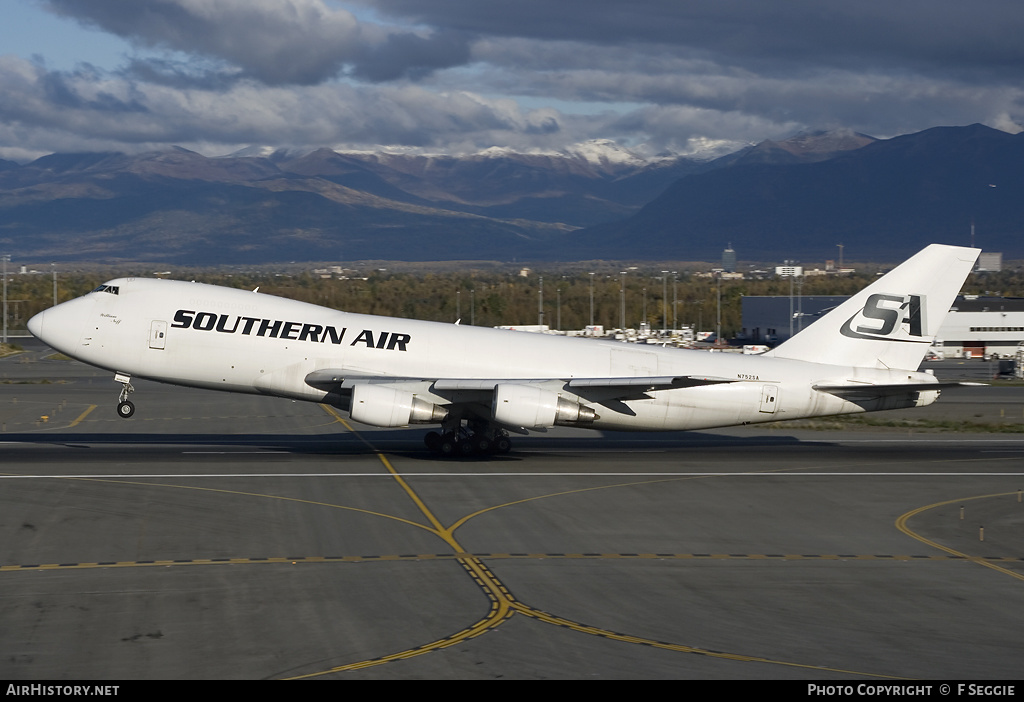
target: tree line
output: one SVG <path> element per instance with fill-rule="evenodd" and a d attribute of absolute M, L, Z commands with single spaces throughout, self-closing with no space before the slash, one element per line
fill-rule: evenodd
<path fill-rule="evenodd" d="M 660 271 L 646 272 L 641 270 L 593 272 L 533 271 L 524 276 L 517 271 L 471 269 L 455 272 L 348 271 L 347 277 L 325 278 L 311 272 L 286 274 L 262 272 L 233 273 L 196 271 L 183 273 L 176 278 L 249 290 L 259 287 L 260 292 L 352 312 L 486 326 L 546 324 L 553 329 L 581 329 L 592 322 L 608 330 L 621 327 L 624 313 L 626 328 L 636 328 L 644 320 L 654 329 L 688 326 L 707 331 L 715 330 L 720 302 L 723 336 L 730 337 L 741 330 L 741 301 L 744 296 L 782 296 L 797 295 L 852 295 L 876 278 L 867 273 L 805 277 L 798 287 L 788 278 L 770 276 L 762 279 L 720 280 L 683 272 L 663 276 Z M 8 272 L 8 329 L 24 329 L 28 318 L 53 304 L 53 281 L 50 274 L 19 274 Z M 1024 273 L 1018 271 L 972 274 L 963 288 L 964 293 L 1013 297 L 1024 295 Z M 57 303 L 85 294 L 118 274 L 77 272 L 57 274 Z"/>

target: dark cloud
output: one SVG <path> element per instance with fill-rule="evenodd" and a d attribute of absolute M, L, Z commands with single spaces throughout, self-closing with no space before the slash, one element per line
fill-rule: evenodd
<path fill-rule="evenodd" d="M 138 46 L 176 51 L 216 58 L 238 67 L 248 75 L 269 84 L 315 84 L 337 75 L 358 47 L 360 33 L 358 24 L 349 12 L 330 10 L 317 1 L 277 2 L 270 0 L 229 0 L 198 2 L 191 0 L 45 0 L 54 12 L 119 36 Z"/>
<path fill-rule="evenodd" d="M 686 150 L 784 137 L 803 128 L 844 127 L 883 137 L 945 124 L 980 122 L 1017 132 L 1024 119 L 1024 89 L 1019 80 L 1024 64 L 1024 15 L 1017 0 L 904 0 L 900 2 L 805 0 L 771 3 L 760 0 L 521 0 L 511 3 L 453 0 L 39 0 L 54 13 L 130 41 L 138 50 L 115 73 L 88 68 L 62 73 L 16 57 L 0 57 L 0 149 L 51 148 L 76 140 L 103 148 L 139 148 L 184 143 L 222 152 L 251 142 L 273 146 L 399 146 L 451 152 L 499 146 L 548 150 L 591 138 L 611 138 L 650 149 Z"/>
<path fill-rule="evenodd" d="M 557 134 L 563 126 L 554 110 L 524 111 L 512 100 L 489 100 L 464 92 L 440 93 L 409 84 L 379 86 L 339 84 L 271 88 L 245 79 L 209 88 L 175 85 L 173 81 L 143 82 L 121 75 L 104 75 L 89 71 L 63 73 L 48 70 L 45 66 L 8 56 L 0 58 L 0 150 L 49 152 L 76 142 L 75 150 L 144 150 L 176 144 L 200 146 L 207 152 L 221 153 L 251 144 L 304 147 L 329 146 L 408 146 L 440 151 L 506 144 L 528 149 L 538 136 Z"/>
<path fill-rule="evenodd" d="M 226 90 L 245 78 L 239 71 L 226 70 L 222 67 L 198 66 L 194 62 L 152 57 L 132 57 L 119 74 L 127 80 L 166 86 L 177 89 Z"/>
<path fill-rule="evenodd" d="M 889 73 L 903 71 L 997 84 L 1024 68 L 1024 15 L 1017 0 L 985 0 L 976 4 L 955 0 L 904 0 L 900 2 L 805 0 L 770 3 L 759 0 L 697 0 L 682 2 L 659 0 L 521 0 L 513 4 L 467 0 L 352 0 L 350 6 L 367 5 L 384 17 L 414 24 L 415 28 L 362 23 L 349 11 L 329 6 L 321 0 L 43 0 L 55 12 L 122 37 L 139 46 L 197 54 L 226 62 L 246 75 L 271 85 L 320 83 L 347 72 L 364 80 L 422 79 L 437 70 L 467 64 L 473 60 L 472 39 L 529 39 L 536 56 L 521 56 L 513 66 L 525 69 L 536 65 L 551 44 L 578 48 L 562 65 L 548 61 L 546 69 L 569 68 L 581 62 L 601 62 L 604 52 L 633 54 L 629 62 L 644 61 L 652 67 L 664 59 L 711 63 L 723 70 L 746 70 L 763 77 L 793 76 L 808 70 L 834 69 Z"/>
<path fill-rule="evenodd" d="M 181 52 L 224 62 L 224 68 L 205 70 L 201 76 L 192 71 L 166 70 L 166 66 L 136 62 L 135 68 L 160 80 L 186 81 L 193 78 L 205 83 L 216 76 L 246 76 L 270 85 L 314 85 L 347 73 L 368 81 L 389 81 L 402 78 L 419 79 L 436 70 L 467 63 L 470 55 L 468 33 L 448 29 L 412 31 L 361 24 L 347 10 L 333 9 L 317 0 L 45 0 L 50 10 L 84 24 L 119 36 L 140 47 Z"/>
<path fill-rule="evenodd" d="M 730 65 L 750 66 L 776 62 L 808 62 L 836 67 L 878 65 L 946 68 L 971 66 L 988 71 L 1024 66 L 1024 42 L 1020 42 L 1024 21 L 1018 0 L 988 0 L 969 4 L 959 0 L 904 0 L 900 2 L 815 0 L 789 0 L 783 4 L 754 0 L 699 0 L 687 2 L 596 0 L 521 0 L 515 3 L 468 2 L 464 0 L 364 0 L 380 12 L 430 26 L 440 26 L 486 36 L 575 41 L 610 46 L 643 46 L 695 56 L 703 54 Z"/>
<path fill-rule="evenodd" d="M 383 42 L 364 48 L 359 52 L 352 72 L 354 76 L 373 81 L 389 81 L 401 78 L 420 79 L 436 70 L 466 64 L 470 58 L 470 41 L 465 33 L 445 30 L 433 33 L 426 37 L 411 33 L 391 33 Z"/>

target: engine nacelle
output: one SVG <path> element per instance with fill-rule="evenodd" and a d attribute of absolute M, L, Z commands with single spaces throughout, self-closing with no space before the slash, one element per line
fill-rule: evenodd
<path fill-rule="evenodd" d="M 379 384 L 358 384 L 353 387 L 350 411 L 351 419 L 361 423 L 383 427 L 400 427 L 415 423 L 439 423 L 447 416 L 448 410 L 443 407 L 418 398 L 413 393 Z"/>
<path fill-rule="evenodd" d="M 556 425 L 576 425 L 593 423 L 598 417 L 593 409 L 560 397 L 558 393 L 532 385 L 498 384 L 495 389 L 492 404 L 492 415 L 496 421 L 511 426 L 537 429 L 550 427 Z"/>

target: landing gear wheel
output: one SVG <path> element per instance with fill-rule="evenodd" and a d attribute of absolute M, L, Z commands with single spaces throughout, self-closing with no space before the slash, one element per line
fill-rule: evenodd
<path fill-rule="evenodd" d="M 458 446 L 458 442 L 456 442 L 454 433 L 446 432 L 440 439 L 437 450 L 444 457 L 450 457 L 456 454 Z"/>
<path fill-rule="evenodd" d="M 507 453 L 511 450 L 511 443 L 506 432 L 502 429 L 488 422 L 477 419 L 469 419 L 466 425 L 462 425 L 463 419 L 456 418 L 442 424 L 442 432 L 430 431 L 424 437 L 424 442 L 427 448 L 445 458 L 466 458 L 478 456 L 482 457 Z"/>
<path fill-rule="evenodd" d="M 126 400 L 119 403 L 117 408 L 117 412 L 119 416 L 126 419 L 132 417 L 135 411 L 135 405 L 131 402 Z"/>
<path fill-rule="evenodd" d="M 424 441 L 426 447 L 432 451 L 438 451 L 442 440 L 441 436 L 437 431 L 432 431 L 425 434 Z"/>

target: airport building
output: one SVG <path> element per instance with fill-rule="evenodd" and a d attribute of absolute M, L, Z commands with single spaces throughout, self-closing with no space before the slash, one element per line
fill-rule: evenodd
<path fill-rule="evenodd" d="M 998 272 L 1002 270 L 1002 252 L 982 252 L 979 257 L 976 269 L 977 271 L 992 272 Z"/>
<path fill-rule="evenodd" d="M 1018 349 L 1024 349 L 1024 298 L 1006 298 L 971 296 L 960 296 L 938 332 L 937 339 L 942 341 L 946 357 L 990 357 L 996 355 L 1002 358 L 1016 357 Z"/>
<path fill-rule="evenodd" d="M 735 251 L 730 244 L 722 253 L 722 270 L 728 273 L 735 273 L 737 268 L 737 256 Z"/>
<path fill-rule="evenodd" d="M 1024 298 L 985 297 L 969 295 L 957 297 L 936 336 L 936 347 L 941 347 L 946 358 L 1015 358 L 1019 348 L 1024 350 Z M 742 299 L 742 340 L 748 344 L 777 345 L 811 324 L 826 313 L 846 300 L 847 296 L 750 296 Z"/>

